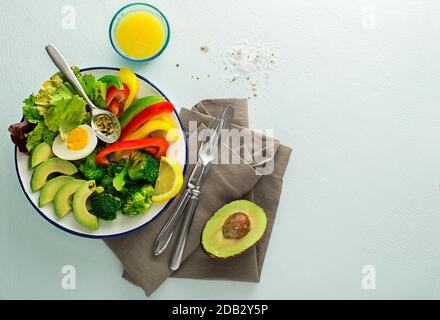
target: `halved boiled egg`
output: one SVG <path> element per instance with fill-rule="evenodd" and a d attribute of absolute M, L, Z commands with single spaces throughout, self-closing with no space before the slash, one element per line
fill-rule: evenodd
<path fill-rule="evenodd" d="M 66 139 L 62 139 L 61 135 L 58 135 L 55 139 L 52 146 L 52 150 L 55 155 L 60 158 L 66 160 L 78 160 L 86 157 L 93 152 L 97 145 L 98 140 L 93 130 L 90 126 L 86 125 L 81 125 L 74 129 L 68 134 Z"/>

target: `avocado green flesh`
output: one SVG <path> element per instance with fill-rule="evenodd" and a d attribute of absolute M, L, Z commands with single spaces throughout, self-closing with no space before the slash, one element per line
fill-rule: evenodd
<path fill-rule="evenodd" d="M 41 208 L 50 203 L 54 200 L 54 197 L 57 192 L 64 184 L 70 180 L 71 180 L 75 179 L 69 176 L 58 176 L 46 182 L 41 191 L 39 197 L 39 207 Z"/>
<path fill-rule="evenodd" d="M 33 192 L 40 190 L 45 184 L 47 180 L 48 176 L 54 173 L 59 173 L 65 175 L 72 175 L 77 173 L 77 169 L 75 165 L 68 161 L 57 158 L 51 158 L 46 160 L 35 168 L 31 180 L 31 188 Z"/>
<path fill-rule="evenodd" d="M 60 219 L 64 217 L 73 209 L 71 204 L 73 196 L 77 189 L 86 181 L 84 180 L 73 180 L 65 183 L 56 193 L 54 197 L 53 203 L 55 211 L 56 216 Z"/>
<path fill-rule="evenodd" d="M 202 232 L 202 248 L 211 256 L 217 258 L 224 259 L 232 257 L 242 253 L 257 243 L 263 235 L 267 226 L 267 217 L 263 209 L 254 203 L 246 200 L 237 200 L 226 205 L 217 211 L 207 222 Z M 224 224 L 228 217 L 238 212 L 241 212 L 246 214 L 250 221 L 250 230 L 242 239 L 228 239 L 224 237 L 222 230 Z"/>
<path fill-rule="evenodd" d="M 30 155 L 30 164 L 31 168 L 34 168 L 43 162 L 49 159 L 50 158 L 54 157 L 51 146 L 45 142 L 42 142 L 33 149 Z"/>
<path fill-rule="evenodd" d="M 96 183 L 93 181 L 86 181 L 81 184 L 78 188 L 74 194 L 72 203 L 74 215 L 79 224 L 86 228 L 90 230 L 96 230 L 99 228 L 98 221 L 97 217 L 89 212 L 86 205 L 87 201 L 90 195 L 94 193 L 96 189 Z"/>

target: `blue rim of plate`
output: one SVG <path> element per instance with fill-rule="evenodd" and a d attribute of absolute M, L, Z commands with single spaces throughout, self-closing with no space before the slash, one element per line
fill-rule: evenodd
<path fill-rule="evenodd" d="M 15 167 L 19 183 L 26 197 L 35 210 L 46 220 L 59 229 L 79 237 L 93 239 L 104 239 L 121 237 L 137 231 L 141 229 L 147 225 L 152 222 L 162 214 L 173 202 L 175 198 L 170 199 L 164 207 L 151 219 L 140 226 L 128 231 L 116 234 L 106 235 L 100 235 L 100 236 L 77 232 L 69 229 L 50 219 L 38 208 L 30 198 L 24 187 L 18 168 L 17 153 L 19 148 L 15 147 Z M 164 97 L 166 101 L 170 102 L 167 96 L 156 86 L 151 82 L 144 77 L 136 73 L 137 77 L 152 87 Z M 79 71 L 84 72 L 95 70 L 106 70 L 119 71 L 121 68 L 109 67 L 91 67 L 87 68 L 84 68 Z M 184 133 L 185 141 L 185 161 L 183 171 L 183 175 L 185 175 L 187 167 L 188 159 L 188 142 Z M 176 110 L 173 110 L 179 122 L 179 124 L 183 132 L 185 132 L 182 122 Z"/>
<path fill-rule="evenodd" d="M 114 15 L 110 23 L 108 32 L 109 36 L 110 42 L 113 48 L 117 53 L 117 54 L 123 58 L 133 62 L 137 62 L 141 63 L 150 61 L 155 59 L 161 55 L 165 50 L 169 44 L 171 31 L 170 25 L 165 15 L 156 7 L 150 4 L 139 2 L 131 3 L 124 6 L 117 11 Z M 155 54 L 149 57 L 142 59 L 136 59 L 128 56 L 122 52 L 114 42 L 112 30 L 117 18 L 122 12 L 128 8 L 137 5 L 144 6 L 157 12 L 161 16 L 165 23 L 167 33 L 165 42 L 160 50 Z"/>

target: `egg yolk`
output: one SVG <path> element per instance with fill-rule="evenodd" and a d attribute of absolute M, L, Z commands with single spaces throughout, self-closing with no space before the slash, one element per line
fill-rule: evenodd
<path fill-rule="evenodd" d="M 80 127 L 73 129 L 69 134 L 67 138 L 67 145 L 68 149 L 75 151 L 81 150 L 85 148 L 87 146 L 89 139 L 89 134 L 87 129 L 85 128 Z"/>

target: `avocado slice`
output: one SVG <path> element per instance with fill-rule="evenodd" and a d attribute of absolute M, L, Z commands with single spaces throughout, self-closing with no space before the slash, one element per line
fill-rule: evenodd
<path fill-rule="evenodd" d="M 257 243 L 263 236 L 267 226 L 267 218 L 266 214 L 262 208 L 251 201 L 245 200 L 237 200 L 226 205 L 217 211 L 207 222 L 202 232 L 201 244 L 205 252 L 210 256 L 217 259 L 227 259 L 242 253 Z"/>
<path fill-rule="evenodd" d="M 43 142 L 38 145 L 31 151 L 30 158 L 30 164 L 31 168 L 35 168 L 37 166 L 41 163 L 50 158 L 54 157 L 51 146 L 47 143 Z"/>
<path fill-rule="evenodd" d="M 31 180 L 31 188 L 34 193 L 39 190 L 44 186 L 49 175 L 55 173 L 60 173 L 66 175 L 72 175 L 77 173 L 77 169 L 75 165 L 68 161 L 57 158 L 51 158 L 46 160 L 37 166 L 33 173 Z"/>
<path fill-rule="evenodd" d="M 78 188 L 74 194 L 72 203 L 74 215 L 79 224 L 86 228 L 90 230 L 97 230 L 99 227 L 98 222 L 98 218 L 87 210 L 87 205 L 86 207 L 87 200 L 96 190 L 96 184 L 94 180 L 90 180 L 82 183 Z"/>
<path fill-rule="evenodd" d="M 39 207 L 41 208 L 50 203 L 54 200 L 54 197 L 58 190 L 66 183 L 70 180 L 74 180 L 74 178 L 69 176 L 58 176 L 46 182 L 41 191 L 39 197 Z"/>
<path fill-rule="evenodd" d="M 56 216 L 60 219 L 67 215 L 72 209 L 72 202 L 73 196 L 77 189 L 86 181 L 84 180 L 75 179 L 71 181 L 66 182 L 55 194 L 53 202 Z"/>

